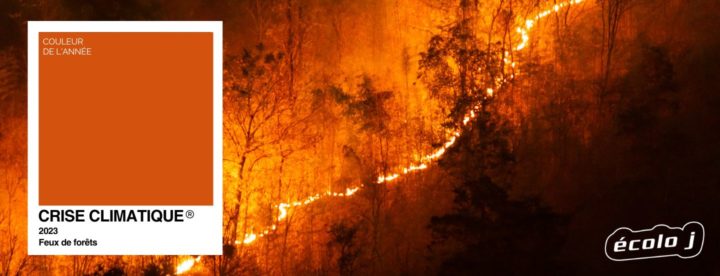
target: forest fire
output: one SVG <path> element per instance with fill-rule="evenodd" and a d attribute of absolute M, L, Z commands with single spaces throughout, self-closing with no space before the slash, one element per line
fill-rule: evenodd
<path fill-rule="evenodd" d="M 718 245 L 705 243 L 705 250 L 694 259 L 681 254 L 648 260 L 634 258 L 632 267 L 599 247 L 611 244 L 613 229 L 651 229 L 657 225 L 680 226 L 694 220 L 711 229 L 720 227 L 714 207 L 720 197 L 717 155 L 720 151 L 720 93 L 715 75 L 720 72 L 719 2 L 712 0 L 611 0 L 467 1 L 379 0 L 179 1 L 165 0 L 83 1 L 6 0 L 0 7 L 0 210 L 0 275 L 492 275 L 565 274 L 576 275 L 639 274 L 718 275 Z M 183 223 L 157 224 L 123 219 L 102 227 L 122 231 L 123 235 L 88 230 L 90 210 L 55 220 L 41 214 L 50 227 L 37 227 L 37 179 L 35 169 L 37 114 L 33 97 L 38 89 L 48 104 L 57 98 L 95 111 L 117 115 L 107 121 L 61 104 L 58 111 L 77 120 L 58 120 L 58 116 L 46 116 L 66 139 L 89 139 L 79 147 L 63 147 L 62 139 L 44 140 L 64 152 L 57 163 L 77 169 L 53 171 L 69 180 L 55 182 L 67 194 L 78 198 L 85 190 L 65 188 L 85 179 L 99 193 L 137 196 L 130 187 L 157 176 L 167 180 L 156 196 L 142 194 L 143 199 L 187 195 L 192 178 L 169 179 L 210 166 L 169 166 L 153 157 L 210 161 L 208 148 L 202 158 L 193 158 L 195 148 L 181 140 L 206 131 L 190 131 L 192 124 L 211 118 L 190 115 L 194 111 L 138 115 L 143 108 L 159 111 L 175 106 L 192 86 L 183 84 L 198 77 L 218 84 L 211 87 L 223 95 L 211 104 L 223 108 L 212 117 L 223 129 L 213 134 L 213 182 L 222 181 L 222 189 L 212 189 L 212 223 L 202 206 L 190 222 L 213 230 L 205 233 Z M 166 51 L 162 36 L 151 35 L 112 54 L 104 40 L 120 36 L 110 33 L 66 33 L 65 24 L 75 22 L 106 30 L 103 23 L 148 24 L 176 20 L 193 24 L 222 23 L 222 43 L 206 41 L 197 47 L 221 46 L 211 57 L 222 57 L 220 70 L 191 65 L 202 51 Z M 43 55 L 47 35 L 63 39 L 81 37 L 94 51 L 86 58 Z M 84 151 L 128 164 L 108 167 L 113 173 L 97 173 L 104 162 L 68 163 L 66 159 L 81 158 Z M 169 93 L 155 105 L 148 94 L 126 103 L 136 88 Z M 110 67 L 128 74 L 112 74 L 93 62 L 99 57 L 129 65 Z M 151 140 L 160 146 L 131 155 L 134 143 Z M 90 246 L 72 242 L 91 238 L 84 233 L 101 236 L 105 242 Z M 60 83 L 85 96 L 49 92 Z M 168 178 L 156 166 L 136 166 L 143 160 L 170 168 Z M 165 232 L 127 231 L 126 227 L 167 228 Z M 39 63 L 57 73 L 35 75 Z M 151 135 L 152 130 L 169 134 L 165 129 L 181 129 L 174 135 Z M 38 23 L 60 29 L 37 33 Z M 167 35 L 181 40 L 192 28 Z M 86 119 L 98 122 L 80 130 L 78 123 Z M 105 135 L 124 140 L 117 144 L 99 137 Z M 51 253 L 62 247 L 78 254 Z M 151 55 L 134 62 L 125 56 Z M 109 78 L 88 78 L 87 71 Z M 195 44 L 172 43 L 183 49 Z M 37 245 L 52 254 L 38 254 Z M 40 162 L 46 173 L 53 166 Z M 116 254 L 98 253 L 111 248 Z M 140 32 L 163 31 L 143 28 Z"/>
<path fill-rule="evenodd" d="M 432 162 L 440 159 L 462 134 L 463 129 L 459 128 L 450 134 L 447 141 L 438 149 L 434 152 L 423 156 L 418 164 L 412 164 L 406 167 L 397 169 L 397 173 L 377 176 L 376 184 L 388 183 L 396 180 L 403 175 L 418 171 L 427 169 Z M 320 199 L 327 197 L 349 197 L 356 193 L 363 186 L 358 186 L 349 188 L 343 193 L 329 192 L 316 194 L 303 199 L 290 202 L 284 202 L 276 205 L 278 212 L 276 223 L 280 222 L 287 218 L 290 208 L 308 205 Z M 523 49 L 528 45 L 530 38 L 529 32 L 537 22 L 539 20 L 553 13 L 557 13 L 561 9 L 572 5 L 581 3 L 583 0 L 571 0 L 563 3 L 556 4 L 549 8 L 538 13 L 531 19 L 525 20 L 524 26 L 516 28 L 521 40 L 514 50 L 519 51 Z M 261 231 L 247 233 L 242 240 L 235 241 L 235 244 L 252 244 L 262 237 L 277 229 L 277 224 L 273 224 Z M 481 106 L 475 104 L 462 119 L 462 126 L 466 126 L 475 117 Z M 191 268 L 195 261 L 190 259 L 178 266 L 178 274 Z M 503 60 L 513 68 L 517 67 L 515 62 L 508 59 L 509 53 L 505 50 Z M 492 97 L 496 89 L 489 87 L 484 90 L 487 97 Z M 506 80 L 500 78 L 496 80 L 498 90 Z M 514 74 L 509 74 L 510 79 L 514 77 Z M 188 265 L 187 269 L 181 270 L 182 265 L 184 269 Z M 454 61 L 449 63 L 454 66 Z M 458 68 L 452 68 L 454 71 Z"/>
<path fill-rule="evenodd" d="M 91 1 L 6 0 L 0 7 L 0 200 L 0 275 L 502 275 L 565 274 L 576 275 L 641 274 L 720 275 L 717 244 L 711 243 L 694 259 L 682 253 L 653 260 L 636 259 L 630 266 L 606 251 L 614 229 L 648 230 L 657 225 L 681 226 L 695 220 L 709 229 L 720 228 L 715 209 L 720 193 L 717 156 L 720 151 L 720 93 L 715 75 L 720 72 L 720 4 L 713 0 L 607 0 L 471 1 L 375 0 L 183 1 L 161 0 Z M 56 182 L 66 194 L 78 197 L 81 190 L 64 187 L 86 179 L 99 193 L 138 196 L 129 186 L 166 174 L 153 166 L 136 166 L 143 161 L 167 165 L 153 157 L 204 160 L 211 157 L 193 158 L 195 149 L 181 140 L 205 132 L 189 131 L 194 122 L 211 119 L 186 112 L 138 115 L 145 107 L 159 111 L 192 94 L 168 88 L 199 77 L 217 83 L 222 111 L 212 113 L 222 119 L 221 143 L 214 141 L 213 181 L 223 181 L 222 189 L 212 191 L 213 221 L 202 210 L 190 221 L 214 230 L 207 234 L 182 223 L 159 224 L 120 220 L 102 227 L 121 231 L 130 238 L 88 230 L 90 210 L 53 221 L 51 227 L 37 227 L 37 179 L 34 169 L 36 113 L 33 95 L 40 89 L 45 99 L 65 100 L 99 112 L 113 112 L 112 121 L 60 106 L 58 110 L 77 121 L 48 116 L 63 137 L 89 139 L 80 147 L 63 147 L 62 139 L 45 140 L 64 152 L 58 161 L 78 171 L 54 170 L 70 180 Z M 168 40 L 154 34 L 111 53 L 99 37 L 119 37 L 109 33 L 36 32 L 33 21 L 64 30 L 67 23 L 132 21 L 120 25 L 173 20 L 222 22 L 222 43 L 202 43 L 203 48 L 220 45 L 222 70 L 200 70 L 191 60 L 211 58 L 196 51 L 167 51 L 154 48 Z M 47 36 L 62 38 L 82 36 L 93 49 L 92 57 L 35 56 Z M 101 175 L 95 168 L 104 162 L 62 162 L 83 156 L 81 150 L 127 163 Z M 168 93 L 155 106 L 143 97 L 123 104 L 135 87 Z M 158 190 L 157 199 L 188 193 L 184 178 Z M 92 62 L 98 57 L 130 65 L 111 67 L 128 74 L 112 74 Z M 71 92 L 89 92 L 77 99 L 66 93 L 49 93 L 58 81 L 67 82 Z M 53 84 L 37 85 L 35 62 L 62 74 L 39 74 L 41 80 L 52 80 Z M 210 166 L 184 166 L 172 166 L 167 179 Z M 160 147 L 130 155 L 132 145 L 150 139 Z M 38 240 L 46 250 L 83 250 L 83 254 L 37 254 Z M 86 239 L 88 232 L 107 240 L 94 247 L 72 242 Z M 151 231 L 126 231 L 126 227 L 168 228 L 160 238 Z M 116 53 L 152 55 L 134 62 Z M 183 130 L 173 136 L 150 135 L 151 130 L 169 134 L 164 128 Z M 85 119 L 98 121 L 87 128 L 73 127 Z M 112 248 L 117 254 L 84 254 Z M 97 138 L 111 134 L 123 143 Z M 87 70 L 109 78 L 88 78 Z M 172 32 L 169 36 L 179 40 L 186 35 Z M 173 43 L 181 49 L 195 44 Z M 86 130 L 99 135 L 80 135 Z"/>
<path fill-rule="evenodd" d="M 449 137 L 442 147 L 430 154 L 425 155 L 420 159 L 420 163 L 416 165 L 410 165 L 406 167 L 398 169 L 398 173 L 394 173 L 378 176 L 376 183 L 378 184 L 390 182 L 397 179 L 401 176 L 412 172 L 427 169 L 430 163 L 437 160 L 443 156 L 450 147 L 454 144 L 456 140 L 462 133 L 463 129 L 456 129 Z M 346 197 L 351 196 L 363 186 L 356 186 L 358 187 L 349 188 L 343 193 L 336 193 L 328 192 L 324 194 L 319 193 L 308 197 L 302 200 L 298 200 L 291 202 L 281 203 L 276 206 L 278 213 L 277 222 L 281 221 L 287 217 L 290 208 L 307 205 L 325 197 Z M 537 21 L 565 7 L 572 5 L 581 3 L 583 0 L 572 0 L 555 5 L 551 8 L 543 11 L 534 16 L 532 20 L 526 20 L 523 28 L 518 27 L 518 32 L 521 33 L 521 43 L 517 46 L 516 51 L 522 50 L 529 42 L 529 32 Z M 476 117 L 476 112 L 479 111 L 480 106 L 476 104 L 463 118 L 462 125 L 467 125 L 471 119 Z M 247 233 L 241 243 L 248 244 L 257 241 L 258 234 L 252 233 Z M 486 92 L 487 97 L 493 97 L 495 89 L 487 87 Z M 272 225 L 267 229 L 275 229 L 277 225 Z M 261 232 L 266 235 L 269 230 L 265 230 Z M 505 81 L 500 80 L 499 86 Z M 515 62 L 510 62 L 514 68 Z M 260 237 L 264 236 L 261 233 Z"/>

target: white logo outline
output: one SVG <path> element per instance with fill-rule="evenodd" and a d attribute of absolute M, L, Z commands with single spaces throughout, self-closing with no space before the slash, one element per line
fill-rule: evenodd
<path fill-rule="evenodd" d="M 658 224 L 649 229 L 643 229 L 635 231 L 627 227 L 622 227 L 618 228 L 611 233 L 606 239 L 604 248 L 604 252 L 607 258 L 613 261 L 621 262 L 622 261 L 626 261 L 648 259 L 668 257 L 676 256 L 683 259 L 688 259 L 693 258 L 699 255 L 702 251 L 704 243 L 706 232 L 704 227 L 701 222 L 695 221 L 691 221 L 686 223 L 681 227 L 671 227 L 665 224 Z M 607 251 L 609 238 L 614 236 L 617 232 L 621 230 L 626 229 L 632 233 L 636 233 L 647 232 L 652 231 L 659 227 L 663 226 L 669 229 L 675 229 L 684 230 L 689 224 L 698 224 L 702 230 L 703 234 L 699 249 L 697 253 L 691 256 L 684 257 L 679 254 L 672 254 L 652 256 L 631 258 L 625 259 L 617 259 L 610 257 Z"/>

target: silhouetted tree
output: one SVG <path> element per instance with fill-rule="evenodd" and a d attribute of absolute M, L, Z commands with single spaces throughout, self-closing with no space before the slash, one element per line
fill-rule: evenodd
<path fill-rule="evenodd" d="M 482 111 L 474 123 L 474 128 L 459 139 L 457 146 L 449 151 L 441 165 L 457 183 L 455 190 L 454 211 L 444 215 L 433 217 L 429 225 L 434 237 L 431 247 L 434 256 L 444 260 L 440 268 L 440 273 L 447 275 L 474 275 L 482 273 L 535 274 L 554 274 L 558 268 L 554 260 L 561 248 L 566 219 L 554 213 L 535 199 L 514 200 L 510 199 L 506 190 L 510 185 L 512 171 L 515 160 L 510 148 L 508 130 L 500 118 L 489 111 Z M 453 244 L 460 245 L 453 248 Z"/>
<path fill-rule="evenodd" d="M 329 230 L 330 240 L 327 245 L 330 250 L 337 250 L 339 254 L 337 258 L 337 264 L 340 275 L 353 275 L 355 263 L 360 253 L 360 251 L 356 244 L 356 234 L 358 230 L 357 226 L 347 226 L 344 222 L 340 222 L 331 225 Z"/>
<path fill-rule="evenodd" d="M 449 119 L 445 126 L 454 126 L 459 124 L 470 107 L 477 103 L 483 104 L 489 99 L 486 95 L 486 89 L 495 87 L 497 78 L 501 77 L 501 62 L 502 50 L 495 45 L 488 45 L 478 39 L 475 35 L 472 27 L 467 21 L 460 21 L 441 31 L 441 33 L 432 37 L 425 52 L 420 53 L 418 76 L 429 89 L 433 97 L 439 100 Z"/>

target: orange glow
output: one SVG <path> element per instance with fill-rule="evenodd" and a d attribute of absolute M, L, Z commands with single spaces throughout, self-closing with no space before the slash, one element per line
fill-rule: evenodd
<path fill-rule="evenodd" d="M 381 184 L 391 182 L 406 174 L 427 169 L 431 163 L 442 157 L 451 146 L 455 143 L 457 138 L 461 136 L 465 126 L 469 125 L 471 120 L 477 116 L 477 112 L 480 111 L 481 105 L 476 103 L 463 118 L 462 122 L 462 126 L 450 132 L 445 143 L 438 149 L 434 152 L 423 156 L 406 167 L 397 168 L 394 173 L 378 176 L 376 183 Z M 533 17 L 524 21 L 524 24 L 516 29 L 516 32 L 520 34 L 520 41 L 513 51 L 519 51 L 527 47 L 529 43 L 531 30 L 539 20 L 553 13 L 559 12 L 563 8 L 580 3 L 584 0 L 570 0 L 568 1 L 556 4 L 549 8 L 539 12 Z M 308 205 L 320 199 L 328 197 L 348 197 L 354 195 L 363 185 L 347 188 L 345 192 L 334 192 L 328 191 L 324 193 L 318 193 L 305 198 L 289 202 L 283 202 L 274 206 L 278 209 L 277 223 L 287 218 L 289 210 L 294 207 L 298 207 Z M 273 224 L 256 233 L 254 232 L 247 233 L 242 240 L 236 240 L 234 244 L 251 244 L 258 240 L 258 238 L 266 236 L 277 229 L 278 224 Z M 507 80 L 501 77 L 497 77 L 494 81 L 495 88 L 489 86 L 485 91 L 486 97 L 493 97 L 496 89 L 500 89 Z M 186 260 L 177 267 L 178 274 L 189 270 L 200 259 L 199 258 Z M 509 58 L 511 53 L 506 50 L 503 54 L 503 62 L 513 68 L 517 73 L 516 63 Z M 448 59 L 447 61 L 452 70 L 457 70 L 457 65 L 454 60 Z M 514 73 L 510 73 L 507 78 L 512 79 L 515 77 Z"/>
<path fill-rule="evenodd" d="M 529 33 L 532 28 L 538 20 L 543 18 L 553 13 L 559 12 L 562 8 L 573 5 L 577 4 L 582 3 L 583 0 L 571 0 L 556 4 L 549 8 L 538 13 L 531 19 L 527 19 L 523 27 L 518 27 L 516 31 L 521 37 L 521 42 L 517 45 L 515 50 L 517 51 L 521 50 L 525 48 L 529 42 Z"/>
<path fill-rule="evenodd" d="M 200 261 L 201 260 L 201 256 L 199 256 L 195 258 L 189 258 L 179 264 L 176 268 L 176 274 L 182 274 L 188 272 L 193 267 L 195 263 Z"/>
<path fill-rule="evenodd" d="M 463 128 L 458 128 L 448 136 L 448 140 L 443 145 L 443 146 L 432 153 L 425 155 L 419 160 L 419 164 L 412 164 L 406 167 L 397 169 L 397 172 L 378 176 L 376 183 L 379 184 L 391 182 L 397 179 L 401 176 L 416 171 L 427 169 L 430 163 L 437 160 L 444 155 L 462 133 Z M 320 193 L 296 201 L 283 203 L 276 205 L 279 214 L 277 220 L 281 221 L 287 217 L 288 212 L 291 207 L 298 207 L 310 204 L 322 198 L 329 197 L 347 197 L 351 196 L 363 186 L 357 186 L 348 189 L 343 193 L 332 192 Z M 558 11 L 562 8 L 583 2 L 580 0 L 571 0 L 566 2 L 560 3 L 555 5 L 551 8 L 541 11 L 531 19 L 526 20 L 524 26 L 517 28 L 517 32 L 521 34 L 521 41 L 514 51 L 519 51 L 526 47 L 529 42 L 529 32 L 538 20 Z M 470 123 L 471 119 L 476 117 L 476 112 L 480 110 L 480 105 L 475 105 L 463 118 L 462 125 L 465 126 Z M 255 242 L 259 236 L 254 233 L 248 233 L 241 243 L 248 244 Z M 261 237 L 276 229 L 277 225 L 272 225 L 261 232 L 260 237 Z M 504 54 L 504 61 L 514 68 L 517 64 L 507 59 L 510 54 L 506 51 Z M 499 76 L 495 81 L 498 89 L 507 81 Z M 488 97 L 494 96 L 495 89 L 488 87 L 485 92 Z M 448 60 L 452 67 L 455 64 L 453 60 Z M 510 73 L 510 78 L 515 77 Z M 236 244 L 240 244 L 239 240 Z"/>
<path fill-rule="evenodd" d="M 287 218 L 287 208 L 291 206 L 290 205 L 286 203 L 280 203 L 277 208 L 278 208 L 279 213 L 278 217 L 278 221 L 283 220 L 286 216 Z"/>
<path fill-rule="evenodd" d="M 242 243 L 247 244 L 254 242 L 257 238 L 257 235 L 253 233 L 250 233 L 246 235 L 246 236 L 242 242 Z"/>
<path fill-rule="evenodd" d="M 447 56 L 446 61 L 451 70 L 455 73 L 459 72 L 459 68 L 457 64 L 453 58 L 452 57 L 448 57 Z"/>

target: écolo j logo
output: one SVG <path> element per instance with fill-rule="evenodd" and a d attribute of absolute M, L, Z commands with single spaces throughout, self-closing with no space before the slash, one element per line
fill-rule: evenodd
<path fill-rule="evenodd" d="M 684 259 L 692 258 L 698 256 L 702 250 L 705 232 L 702 224 L 695 221 L 687 222 L 683 227 L 673 227 L 663 224 L 656 225 L 650 229 L 643 229 L 635 231 L 625 227 L 618 228 L 611 235 L 607 237 L 605 244 L 605 253 L 608 258 L 614 261 L 624 261 L 677 256 Z"/>

